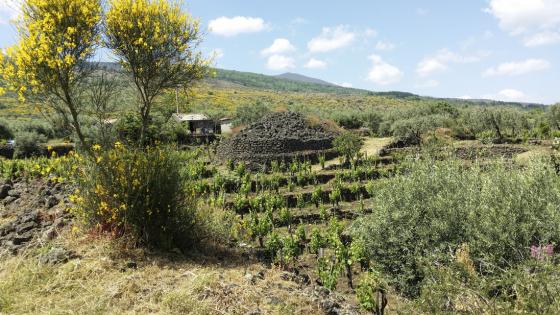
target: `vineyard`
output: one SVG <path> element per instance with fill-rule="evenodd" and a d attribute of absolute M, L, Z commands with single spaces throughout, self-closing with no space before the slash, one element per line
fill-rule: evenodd
<path fill-rule="evenodd" d="M 274 19 L 241 16 L 216 18 L 207 24 L 187 11 L 192 3 L 162 0 L 9 0 L 10 10 L 0 9 L 0 28 L 5 28 L 5 15 L 12 14 L 14 42 L 0 50 L 0 314 L 324 314 L 328 315 L 397 314 L 560 314 L 560 104 L 547 106 L 522 100 L 552 100 L 545 90 L 552 62 L 542 59 L 502 63 L 476 74 L 477 68 L 513 50 L 487 23 L 489 14 L 529 23 L 512 29 L 514 23 L 503 19 L 499 27 L 507 36 L 522 38 L 526 47 L 552 43 L 557 20 L 545 22 L 534 35 L 532 19 L 554 16 L 553 4 L 518 5 L 531 16 L 509 9 L 503 15 L 504 1 L 490 1 L 485 11 L 486 34 L 459 43 L 463 49 L 440 49 L 433 55 L 415 42 L 385 43 L 386 35 L 374 29 L 355 25 L 324 26 L 316 38 L 297 39 L 277 38 L 269 48 L 251 46 L 266 42 L 255 36 L 278 36 L 287 29 Z M 268 75 L 215 68 L 217 59 L 224 57 L 241 68 L 262 69 L 253 62 L 264 63 L 270 71 L 325 71 L 336 84 L 295 73 Z M 469 93 L 460 99 L 429 97 L 401 91 L 373 91 L 351 88 L 362 84 L 387 89 L 394 84 L 414 84 L 417 91 L 444 91 L 446 95 Z M 319 17 L 335 20 L 338 14 L 315 14 L 317 21 L 310 22 L 301 17 L 290 22 L 291 37 L 310 33 L 297 28 L 319 26 Z M 225 7 L 241 10 L 246 3 L 214 5 L 203 11 L 216 15 Z M 499 42 L 501 53 L 483 50 L 470 56 L 484 36 L 484 46 Z M 417 8 L 416 19 L 429 13 L 435 22 L 440 11 Z M 532 71 L 543 71 L 538 81 L 517 81 Z M 389 10 L 363 10 L 389 21 Z M 393 33 L 413 36 L 427 46 L 431 42 L 410 31 Z M 419 57 L 415 72 L 411 61 L 398 60 L 410 54 Z M 213 36 L 211 47 L 201 46 L 206 36 Z M 191 7 L 199 9 L 209 4 L 200 0 Z M 115 62 L 96 62 L 107 57 Z"/>
<path fill-rule="evenodd" d="M 214 261 L 218 256 L 230 261 L 225 265 L 242 264 L 228 272 L 229 280 L 251 286 L 242 290 L 262 289 L 268 297 L 286 294 L 286 286 L 271 290 L 269 282 L 286 283 L 300 294 L 301 299 L 314 298 L 313 304 L 281 297 L 281 302 L 249 302 L 238 304 L 231 301 L 218 307 L 222 312 L 245 313 L 255 308 L 270 312 L 286 309 L 297 312 L 356 314 L 366 311 L 380 314 L 438 307 L 444 292 L 435 287 L 456 280 L 468 287 L 458 288 L 453 298 L 459 303 L 480 303 L 479 297 L 462 295 L 479 281 L 487 281 L 486 285 L 494 285 L 510 272 L 515 272 L 518 264 L 539 263 L 527 248 L 552 243 L 560 236 L 556 228 L 541 226 L 541 219 L 555 214 L 542 212 L 542 205 L 554 204 L 560 196 L 551 162 L 524 162 L 516 157 L 532 151 L 542 157 L 547 155 L 542 146 L 514 145 L 486 146 L 471 142 L 456 142 L 451 145 L 394 148 L 390 139 L 366 138 L 353 153 L 329 160 L 323 156 L 315 163 L 304 160 L 272 162 L 265 171 L 251 171 L 243 161 L 223 161 L 215 155 L 215 146 L 203 147 L 186 152 L 164 151 L 155 154 L 169 154 L 181 165 L 182 185 L 197 209 L 195 216 L 204 227 L 193 227 L 211 250 L 202 250 L 200 259 Z M 10 297 L 22 295 L 14 281 L 30 286 L 32 294 L 40 294 L 41 281 L 7 275 L 14 267 L 32 263 L 34 257 L 44 257 L 60 247 L 70 249 L 61 258 L 75 269 L 91 268 L 98 259 L 87 255 L 106 255 L 112 251 L 100 239 L 89 245 L 79 243 L 92 238 L 92 234 L 74 231 L 82 218 L 83 195 L 70 187 L 87 187 L 67 175 L 76 172 L 83 158 L 76 154 L 62 157 L 2 161 L 0 172 L 10 192 L 4 202 L 1 235 L 0 248 L 14 252 L 29 248 L 24 256 L 11 257 L 0 272 L 5 273 L 0 288 L 7 293 L 2 301 L 7 309 L 38 310 L 36 304 Z M 504 203 L 509 198 L 508 215 L 497 212 L 487 220 L 523 220 L 527 235 L 506 246 L 516 246 L 520 250 L 509 254 L 488 246 L 481 237 L 495 238 L 522 232 L 514 225 L 502 225 L 502 231 L 478 227 L 478 237 L 474 238 L 469 226 L 459 226 L 454 216 L 468 218 L 478 202 L 498 210 Z M 197 263 L 199 258 L 190 258 L 185 261 L 167 255 L 143 253 L 128 250 L 112 260 L 132 265 L 113 277 L 130 277 L 141 270 L 170 277 L 174 272 L 163 275 L 159 268 L 150 267 L 150 260 L 174 261 L 175 268 Z M 33 222 L 46 227 L 17 246 L 12 245 L 22 237 L 20 206 L 29 204 L 36 189 L 51 191 L 56 201 L 49 204 Z M 190 291 L 182 303 L 202 299 L 201 309 L 213 314 L 212 301 L 225 298 L 223 272 L 218 281 L 215 271 L 205 270 L 204 291 Z M 137 311 L 160 309 L 180 313 L 186 306 L 176 301 L 177 287 L 169 284 L 160 289 L 167 304 L 155 307 L 140 302 Z M 495 296 L 489 306 L 474 304 L 467 307 L 472 312 L 487 311 L 489 307 L 503 309 L 525 308 L 517 299 Z M 423 269 L 413 264 L 419 259 L 458 260 L 444 269 Z M 108 305 L 87 305 L 96 309 L 123 307 L 105 293 L 95 291 Z M 27 266 L 29 273 L 55 272 L 57 267 L 48 264 L 41 267 Z M 107 215 L 119 217 L 120 210 L 102 203 L 86 206 L 108 210 Z M 453 278 L 454 267 L 470 275 L 469 284 Z M 510 180 L 500 178 L 501 185 L 516 185 L 497 188 L 490 183 L 504 173 L 508 169 Z M 502 258 L 513 264 L 511 271 L 495 271 Z M 124 161 L 135 160 L 124 147 L 114 147 Z M 64 298 L 74 284 L 60 283 L 62 290 L 55 295 Z M 99 159 L 121 159 L 109 152 L 99 152 Z M 521 204 L 517 206 L 508 194 L 517 189 Z M 433 273 L 433 277 L 453 277 L 443 282 L 422 276 L 426 272 Z M 416 215 L 424 216 L 425 223 L 409 231 L 412 223 L 420 219 Z M 539 230 L 547 232 L 538 244 L 533 241 Z M 535 271 L 539 275 L 553 275 L 556 270 Z M 443 213 L 422 214 L 422 207 Z M 71 281 L 91 285 L 85 277 Z M 517 209 L 527 214 L 511 218 Z M 137 294 L 126 291 L 131 301 L 137 298 Z M 464 212 L 445 210 L 454 208 L 457 203 Z M 482 192 L 468 189 L 469 185 L 479 186 Z M 401 208 L 403 217 L 390 215 Z M 56 222 L 56 238 L 49 229 Z M 119 171 L 118 161 L 113 171 L 119 179 Z M 475 195 L 459 192 L 463 187 Z M 56 220 L 67 211 L 64 221 Z M 448 223 L 447 232 L 439 225 Z M 87 265 L 80 267 L 76 264 L 81 260 Z M 142 281 L 155 281 L 146 275 Z M 121 268 L 118 263 L 107 269 Z M 440 205 L 439 197 L 448 201 Z M 9 234 L 10 223 L 15 233 Z M 249 294 L 236 291 L 237 296 Z M 425 230 L 431 223 L 437 226 Z M 433 214 L 437 221 L 428 220 Z M 489 214 L 482 211 L 477 217 Z M 530 186 L 520 185 L 525 180 Z M 115 190 L 115 196 L 123 191 Z"/>

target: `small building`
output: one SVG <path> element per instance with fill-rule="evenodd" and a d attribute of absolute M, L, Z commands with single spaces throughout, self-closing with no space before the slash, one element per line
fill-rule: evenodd
<path fill-rule="evenodd" d="M 223 117 L 225 118 L 220 119 L 220 128 L 221 134 L 231 134 L 233 125 L 232 124 L 232 119 L 228 117 Z"/>
<path fill-rule="evenodd" d="M 207 116 L 203 114 L 192 113 L 188 114 L 180 113 L 176 113 L 171 117 L 178 122 L 183 123 L 187 123 L 190 133 L 194 135 L 199 135 L 214 134 L 215 129 L 216 125 L 214 121 Z"/>

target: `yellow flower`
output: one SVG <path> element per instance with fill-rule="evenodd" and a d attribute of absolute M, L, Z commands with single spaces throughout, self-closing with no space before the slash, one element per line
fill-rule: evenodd
<path fill-rule="evenodd" d="M 94 144 L 92 147 L 92 150 L 95 151 L 99 151 L 101 148 L 102 147 L 98 144 Z"/>

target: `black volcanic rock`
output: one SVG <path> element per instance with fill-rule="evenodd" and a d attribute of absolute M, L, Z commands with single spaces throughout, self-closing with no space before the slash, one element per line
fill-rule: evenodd
<path fill-rule="evenodd" d="M 273 160 L 290 160 L 296 158 L 311 158 L 318 153 L 332 149 L 332 142 L 335 136 L 334 132 L 328 131 L 324 126 L 312 124 L 301 114 L 293 112 L 279 112 L 266 115 L 259 121 L 250 125 L 238 134 L 220 144 L 217 150 L 218 156 L 224 160 L 244 161 L 250 164 L 266 165 Z"/>

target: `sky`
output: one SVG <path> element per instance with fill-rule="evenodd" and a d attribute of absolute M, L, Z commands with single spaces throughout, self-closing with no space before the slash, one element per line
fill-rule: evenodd
<path fill-rule="evenodd" d="M 207 56 L 213 56 L 215 65 L 220 68 L 273 75 L 288 72 L 293 72 L 325 80 L 339 85 L 377 91 L 404 91 L 423 95 L 440 97 L 479 98 L 552 104 L 560 101 L 560 0 L 389 0 L 350 0 L 340 1 L 298 0 L 269 1 L 255 0 L 192 0 L 185 2 L 185 10 L 200 20 L 206 37 L 200 48 Z M 17 39 L 15 28 L 10 22 L 17 16 L 18 0 L 0 0 L 0 49 L 12 45 Z"/>

